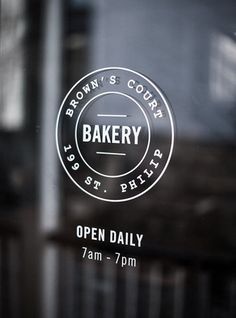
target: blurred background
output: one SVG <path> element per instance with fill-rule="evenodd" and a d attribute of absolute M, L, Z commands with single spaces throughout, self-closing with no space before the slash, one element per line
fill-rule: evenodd
<path fill-rule="evenodd" d="M 1 0 L 0 45 L 1 52 L 0 69 L 1 78 L 0 95 L 0 317 L 91 318 L 99 317 L 152 318 L 236 318 L 236 68 L 236 4 L 234 0 L 217 1 L 207 0 L 34 0 Z M 168 97 L 175 115 L 176 129 L 175 148 L 170 165 L 159 183 L 149 192 L 135 200 L 123 203 L 111 203 L 99 201 L 83 193 L 70 180 L 59 163 L 55 142 L 55 123 L 60 104 L 67 91 L 84 75 L 97 68 L 119 66 L 133 69 L 148 76 L 162 88 Z M 142 249 L 116 247 L 76 239 L 77 224 L 144 234 Z M 137 258 L 137 268 L 122 268 L 112 263 L 83 260 L 81 250 L 83 245 L 112 255 L 115 250 Z"/>

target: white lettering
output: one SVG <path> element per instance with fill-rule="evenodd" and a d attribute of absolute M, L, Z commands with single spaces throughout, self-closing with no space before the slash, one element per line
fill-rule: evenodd
<path fill-rule="evenodd" d="M 162 158 L 162 154 L 159 149 L 156 149 L 154 153 L 154 156 L 159 156 L 157 157 Z"/>
<path fill-rule="evenodd" d="M 83 142 L 91 142 L 119 144 L 121 143 L 124 144 L 131 144 L 131 139 L 133 144 L 138 145 L 139 143 L 139 137 L 142 127 L 140 126 L 137 127 L 133 126 L 131 128 L 127 126 L 109 125 L 108 126 L 104 125 L 101 126 L 97 125 L 91 126 L 88 124 L 84 124 L 83 127 Z M 132 140 L 131 138 L 132 135 Z"/>
<path fill-rule="evenodd" d="M 130 144 L 130 139 L 129 137 L 131 133 L 131 131 L 130 127 L 126 126 L 122 126 L 122 144 L 126 144 L 124 143 Z"/>
<path fill-rule="evenodd" d="M 102 127 L 102 143 L 107 143 L 105 142 L 110 143 L 111 143 L 110 137 L 109 135 L 109 131 L 111 126 L 109 124 L 108 126 L 104 125 Z"/>
<path fill-rule="evenodd" d="M 160 118 L 164 117 L 164 113 L 159 109 L 155 114 L 154 112 L 154 117 L 156 118 Z"/>
<path fill-rule="evenodd" d="M 138 247 L 141 247 L 141 242 L 143 238 L 143 234 L 136 234 L 136 235 L 138 242 Z"/>
<path fill-rule="evenodd" d="M 149 164 L 149 165 L 153 165 L 155 168 L 155 170 L 158 166 L 160 164 L 153 161 L 155 160 L 152 159 Z"/>
<path fill-rule="evenodd" d="M 73 115 L 74 111 L 71 109 L 67 109 L 66 111 L 66 115 L 70 116 L 71 118 Z"/>
<path fill-rule="evenodd" d="M 73 99 L 72 101 L 71 99 L 70 105 L 74 107 L 74 110 L 76 108 L 79 102 Z"/>
<path fill-rule="evenodd" d="M 147 171 L 149 170 L 145 169 L 144 172 L 148 177 L 149 179 L 153 173 L 153 171 L 151 170 Z"/>
<path fill-rule="evenodd" d="M 91 126 L 87 124 L 86 124 L 84 125 L 83 126 L 83 142 L 89 142 L 91 139 Z"/>
<path fill-rule="evenodd" d="M 93 179 L 89 176 L 88 176 L 85 181 L 86 184 L 89 185 L 91 184 L 92 180 Z"/>
<path fill-rule="evenodd" d="M 115 243 L 116 241 L 116 232 L 112 230 L 110 232 L 110 243 Z"/>
<path fill-rule="evenodd" d="M 136 92 L 138 93 L 142 93 L 144 91 L 144 87 L 140 84 L 136 86 Z"/>
<path fill-rule="evenodd" d="M 135 82 L 132 78 L 131 80 L 129 80 L 127 85 L 128 85 L 129 88 L 134 88 L 135 86 L 134 87 Z"/>
<path fill-rule="evenodd" d="M 138 137 L 140 133 L 141 129 L 141 126 L 137 127 L 137 130 L 135 126 L 132 126 L 132 128 L 134 135 L 134 144 L 138 144 Z"/>
<path fill-rule="evenodd" d="M 90 89 L 89 84 L 86 84 L 83 88 L 84 91 L 87 95 L 90 91 Z"/>
<path fill-rule="evenodd" d="M 93 228 L 91 228 L 87 226 L 84 226 L 78 225 L 76 229 L 76 235 L 79 239 L 83 238 L 84 239 L 88 239 L 101 241 L 105 241 L 105 230 L 100 228 L 91 227 Z"/>
<path fill-rule="evenodd" d="M 129 180 L 130 189 L 132 190 L 136 188 L 137 188 L 137 186 L 134 179 L 130 181 Z"/>
<path fill-rule="evenodd" d="M 122 192 L 126 192 L 127 190 L 127 184 L 120 184 Z"/>
<path fill-rule="evenodd" d="M 112 143 L 115 144 L 115 143 L 118 144 L 120 143 L 120 140 L 115 138 L 118 137 L 119 137 L 119 131 L 116 131 L 120 129 L 120 126 L 118 126 L 114 125 L 113 127 L 112 125 Z"/>
<path fill-rule="evenodd" d="M 136 93 L 138 94 L 142 94 L 142 96 L 145 101 L 150 101 L 148 104 L 152 111 L 153 111 L 153 115 L 155 119 L 164 117 L 164 113 L 160 109 L 156 111 L 157 106 L 158 107 L 161 107 L 161 103 L 160 100 L 155 99 L 153 94 L 148 91 L 146 87 L 139 83 L 139 82 L 132 79 L 131 79 L 127 82 L 127 86 L 132 89 L 135 88 Z"/>
<path fill-rule="evenodd" d="M 144 93 L 143 97 L 145 101 L 146 101 L 153 97 L 153 96 L 148 90 Z"/>
<path fill-rule="evenodd" d="M 99 143 L 101 143 L 101 139 L 99 127 L 100 126 L 96 125 L 95 124 L 94 129 L 93 135 L 92 142 L 96 142 L 97 141 Z"/>
<path fill-rule="evenodd" d="M 79 93 L 78 91 L 76 95 L 77 99 L 82 100 L 83 98 L 83 94 L 80 90 Z"/>

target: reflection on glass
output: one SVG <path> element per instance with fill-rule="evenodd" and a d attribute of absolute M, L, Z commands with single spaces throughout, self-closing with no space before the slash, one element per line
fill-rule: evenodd
<path fill-rule="evenodd" d="M 211 44 L 212 48 L 211 65 L 210 88 L 210 92 L 213 100 L 220 103 L 225 102 L 234 102 L 236 97 L 236 39 L 226 35 L 226 34 L 219 33 L 213 35 Z"/>
<path fill-rule="evenodd" d="M 25 19 L 24 0 L 1 0 L 1 29 L 0 29 L 1 45 L 0 49 L 1 53 L 0 69 L 1 75 L 0 110 L 0 127 L 9 130 L 14 130 L 18 129 L 22 126 L 24 119 L 23 94 L 24 90 L 24 77 L 23 70 L 24 66 L 23 53 L 23 42 L 26 26 Z"/>

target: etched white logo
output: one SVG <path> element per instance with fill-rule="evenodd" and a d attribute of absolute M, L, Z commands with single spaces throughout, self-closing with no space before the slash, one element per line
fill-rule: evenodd
<path fill-rule="evenodd" d="M 63 101 L 58 114 L 56 126 L 56 141 L 58 153 L 62 164 L 66 172 L 73 182 L 82 190 L 95 198 L 107 201 L 116 202 L 131 200 L 145 193 L 157 183 L 164 173 L 169 163 L 174 145 L 174 126 L 169 103 L 159 88 L 149 79 L 140 73 L 122 67 L 110 67 L 97 70 L 80 79 L 70 90 Z"/>

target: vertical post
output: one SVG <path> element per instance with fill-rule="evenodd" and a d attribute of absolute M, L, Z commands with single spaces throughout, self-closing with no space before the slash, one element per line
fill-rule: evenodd
<path fill-rule="evenodd" d="M 236 298 L 236 280 L 234 276 L 232 274 L 230 281 L 229 287 L 230 291 L 229 291 L 230 293 L 229 298 L 230 306 L 229 317 L 231 318 L 236 317 L 236 300 L 235 302 Z"/>
<path fill-rule="evenodd" d="M 108 261 L 104 261 L 104 278 L 106 289 L 104 295 L 104 318 L 114 318 L 115 316 L 115 310 L 116 284 L 116 268 L 114 264 Z"/>
<path fill-rule="evenodd" d="M 83 283 L 83 288 L 84 292 L 83 299 L 83 317 L 90 318 L 95 318 L 96 316 L 96 307 L 95 309 L 96 303 L 96 266 L 94 262 L 91 262 L 87 261 L 89 262 L 84 262 L 83 267 L 83 274 L 82 274 L 84 278 Z"/>
<path fill-rule="evenodd" d="M 174 274 L 174 304 L 173 308 L 174 310 L 173 317 L 176 318 L 180 318 L 184 317 L 184 310 L 185 290 L 185 273 L 184 269 L 181 269 L 177 268 Z"/>
<path fill-rule="evenodd" d="M 157 264 L 155 264 L 155 265 L 151 267 L 149 275 L 149 284 L 150 288 L 149 291 L 149 318 L 160 318 L 161 308 L 162 288 L 162 270 L 161 265 Z"/>
<path fill-rule="evenodd" d="M 135 318 L 137 314 L 137 310 L 138 302 L 137 304 L 138 296 L 138 289 L 139 279 L 138 266 L 136 271 L 135 269 L 135 271 L 131 268 L 126 269 L 126 288 L 125 292 L 126 296 L 125 311 L 125 317 L 128 318 Z"/>
<path fill-rule="evenodd" d="M 206 318 L 210 317 L 209 316 L 210 308 L 210 299 L 209 280 L 209 274 L 208 274 L 205 272 L 200 272 L 198 278 L 198 297 L 199 301 L 198 308 L 199 312 L 198 313 L 199 317 Z"/>
<path fill-rule="evenodd" d="M 55 142 L 55 124 L 57 111 L 60 103 L 61 83 L 61 59 L 62 17 L 62 7 L 61 0 L 46 0 L 45 5 L 43 39 L 42 93 L 42 109 L 41 124 L 42 128 L 41 133 L 41 164 L 40 197 L 40 228 L 43 232 L 47 232 L 56 229 L 59 222 L 58 167 L 57 162 L 58 164 Z"/>
<path fill-rule="evenodd" d="M 57 317 L 57 303 L 58 257 L 56 248 L 44 240 L 47 233 L 56 229 L 59 224 L 59 193 L 57 156 L 55 145 L 55 124 L 57 111 L 60 102 L 61 82 L 61 54 L 62 50 L 61 46 L 62 32 L 62 0 L 45 0 L 43 28 L 43 54 L 42 77 L 42 99 L 41 134 L 40 191 L 40 201 L 39 234 L 42 239 L 41 264 L 41 287 L 40 291 L 41 295 L 41 316 L 44 318 L 53 318 Z"/>

